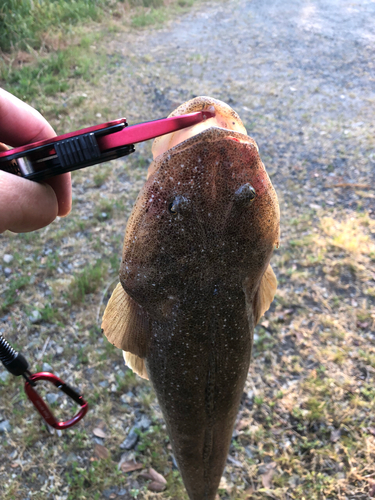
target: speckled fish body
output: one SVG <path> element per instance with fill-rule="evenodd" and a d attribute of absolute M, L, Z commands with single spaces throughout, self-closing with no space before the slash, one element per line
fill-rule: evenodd
<path fill-rule="evenodd" d="M 241 132 L 219 127 L 209 127 L 158 155 L 150 169 L 151 174 L 139 195 L 127 226 L 120 272 L 120 284 L 113 295 L 103 318 L 103 329 L 109 340 L 126 351 L 125 359 L 136 372 L 152 381 L 166 422 L 175 457 L 190 500 L 214 500 L 227 457 L 236 416 L 249 367 L 254 326 L 272 300 L 276 285 L 274 276 L 269 264 L 273 249 L 279 238 L 279 212 L 277 198 L 253 140 Z M 214 105 L 219 109 L 223 102 L 198 97 L 204 101 L 193 102 L 193 110 Z"/>

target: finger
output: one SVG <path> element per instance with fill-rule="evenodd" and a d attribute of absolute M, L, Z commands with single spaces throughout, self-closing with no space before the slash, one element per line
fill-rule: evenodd
<path fill-rule="evenodd" d="M 58 207 L 56 195 L 52 187 L 46 184 L 41 184 L 33 182 L 6 172 L 0 171 L 0 233 L 6 230 L 17 232 L 27 232 L 41 228 L 49 224 L 55 219 L 58 214 Z"/>
<path fill-rule="evenodd" d="M 34 142 L 50 138 L 56 135 L 53 129 L 40 113 L 33 108 L 17 98 L 3 89 L 0 89 L 0 114 L 1 118 L 0 125 L 0 135 L 1 141 L 6 143 L 15 147 Z"/>
<path fill-rule="evenodd" d="M 56 135 L 54 131 L 47 121 L 33 108 L 4 90 L 0 88 L 0 139 L 5 142 L 15 147 L 29 143 L 54 137 Z M 55 192 L 58 206 L 57 215 L 61 216 L 65 216 L 71 211 L 71 179 L 70 172 L 50 179 L 45 183 L 50 185 Z"/>
<path fill-rule="evenodd" d="M 72 198 L 71 177 L 71 173 L 67 173 L 48 179 L 46 182 L 55 192 L 58 204 L 58 211 L 57 216 L 63 217 L 69 214 L 71 210 Z"/>
<path fill-rule="evenodd" d="M 46 184 L 49 184 L 55 192 L 58 204 L 58 211 L 57 215 L 63 217 L 69 214 L 71 210 L 72 193 L 71 184 L 71 173 L 67 173 L 52 178 L 46 181 Z M 7 146 L 0 142 L 0 152 L 8 150 Z"/>

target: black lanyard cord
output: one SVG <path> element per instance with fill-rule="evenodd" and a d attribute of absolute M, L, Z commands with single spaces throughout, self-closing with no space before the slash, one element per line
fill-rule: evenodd
<path fill-rule="evenodd" d="M 28 371 L 29 365 L 27 361 L 24 356 L 20 353 L 16 352 L 11 346 L 4 338 L 0 333 L 0 360 L 6 369 L 12 374 L 16 376 L 23 375 L 27 380 L 27 375 L 31 375 Z"/>

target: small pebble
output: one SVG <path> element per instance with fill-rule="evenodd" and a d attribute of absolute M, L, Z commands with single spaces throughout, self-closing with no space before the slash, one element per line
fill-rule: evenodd
<path fill-rule="evenodd" d="M 255 455 L 254 454 L 248 446 L 245 447 L 245 452 L 247 456 L 251 459 L 254 459 Z"/>
<path fill-rule="evenodd" d="M 122 403 L 129 404 L 133 401 L 132 400 L 135 396 L 133 392 L 129 391 L 128 393 L 121 395 L 120 399 Z"/>
<path fill-rule="evenodd" d="M 151 420 L 145 415 L 143 415 L 140 420 L 136 423 L 136 427 L 144 431 L 148 429 L 149 428 L 151 424 Z"/>
<path fill-rule="evenodd" d="M 72 452 L 66 457 L 66 463 L 77 462 L 78 458 L 76 454 Z"/>
<path fill-rule="evenodd" d="M 10 373 L 7 371 L 3 371 L 1 372 L 0 373 L 0 381 L 4 383 L 6 383 L 8 380 L 10 376 Z"/>
<path fill-rule="evenodd" d="M 137 430 L 141 430 L 144 431 L 148 429 L 151 425 L 151 421 L 146 415 L 142 415 L 142 417 L 135 424 L 131 429 L 126 439 L 121 443 L 120 448 L 129 450 L 134 448 L 138 441 L 139 437 Z"/>
<path fill-rule="evenodd" d="M 42 367 L 42 371 L 47 372 L 53 372 L 53 370 L 50 364 L 46 362 L 44 362 Z"/>
<path fill-rule="evenodd" d="M 4 273 L 6 276 L 10 276 L 12 274 L 12 270 L 8 267 L 4 268 Z"/>
<path fill-rule="evenodd" d="M 58 394 L 54 393 L 47 393 L 46 396 L 47 401 L 49 404 L 53 404 L 54 403 L 58 400 L 59 396 Z"/>
<path fill-rule="evenodd" d="M 9 264 L 13 261 L 14 257 L 13 256 L 9 254 L 5 254 L 3 257 L 3 261 L 7 264 Z"/>
<path fill-rule="evenodd" d="M 96 437 L 94 437 L 93 440 L 96 444 L 102 445 L 103 443 L 103 439 Z"/>
<path fill-rule="evenodd" d="M 1 422 L 0 423 L 0 433 L 10 432 L 11 430 L 11 426 L 9 420 L 5 420 Z"/>
<path fill-rule="evenodd" d="M 120 444 L 120 448 L 129 450 L 134 448 L 138 441 L 139 437 L 139 436 L 136 432 L 137 427 L 133 426 L 125 440 Z"/>
<path fill-rule="evenodd" d="M 102 493 L 104 497 L 104 498 L 109 499 L 117 497 L 115 496 L 117 495 L 113 496 L 116 490 L 115 488 L 111 488 L 111 489 L 104 490 Z"/>
<path fill-rule="evenodd" d="M 42 316 L 40 312 L 36 310 L 34 310 L 29 317 L 30 321 L 34 324 L 39 322 L 42 318 Z"/>
<path fill-rule="evenodd" d="M 58 355 L 62 354 L 64 350 L 63 347 L 59 346 L 56 347 L 56 352 Z"/>

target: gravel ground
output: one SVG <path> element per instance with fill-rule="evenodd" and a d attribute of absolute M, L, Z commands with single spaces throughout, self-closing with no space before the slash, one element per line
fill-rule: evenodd
<path fill-rule="evenodd" d="M 281 203 L 281 245 L 272 262 L 280 283 L 275 301 L 256 331 L 253 360 L 219 494 L 221 499 L 365 499 L 375 497 L 375 378 L 375 134 L 374 1 L 269 1 L 236 1 L 198 4 L 187 14 L 166 24 L 163 29 L 114 33 L 107 41 L 108 71 L 98 84 L 84 83 L 71 94 L 33 102 L 49 117 L 59 133 L 125 115 L 130 124 L 167 115 L 179 104 L 197 95 L 210 95 L 229 103 L 240 115 L 248 131 L 256 141 Z M 150 160 L 150 144 L 142 144 L 133 156 L 74 174 L 74 205 L 72 215 L 30 235 L 1 234 L 0 290 L 2 301 L 0 332 L 27 356 L 34 369 L 52 369 L 68 382 L 84 391 L 92 408 L 80 425 L 60 435 L 51 432 L 33 411 L 20 390 L 20 381 L 0 371 L 0 490 L 3 499 L 127 499 L 186 498 L 173 458 L 158 405 L 149 384 L 136 378 L 123 365 L 121 353 L 101 338 L 99 324 L 107 299 L 116 282 L 124 228 Z M 160 493 L 151 492 L 145 472 L 151 467 L 167 478 L 167 489 Z M 48 400 L 58 408 L 63 402 L 47 390 Z M 56 118 L 50 110 L 59 108 Z"/>

